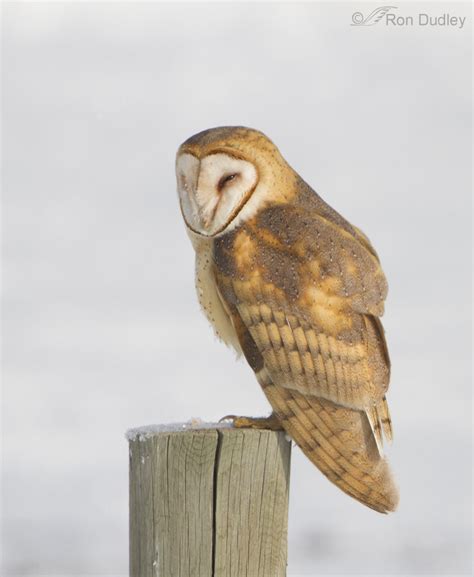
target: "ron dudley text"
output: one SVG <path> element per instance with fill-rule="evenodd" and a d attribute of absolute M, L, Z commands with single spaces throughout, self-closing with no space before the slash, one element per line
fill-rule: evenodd
<path fill-rule="evenodd" d="M 440 15 L 431 15 L 424 13 L 420 13 L 416 16 L 405 16 L 397 15 L 393 13 L 386 14 L 386 25 L 401 26 L 416 26 L 414 25 L 432 27 L 456 27 L 462 29 L 466 21 L 466 17 L 450 15 L 449 13 L 444 13 Z"/>

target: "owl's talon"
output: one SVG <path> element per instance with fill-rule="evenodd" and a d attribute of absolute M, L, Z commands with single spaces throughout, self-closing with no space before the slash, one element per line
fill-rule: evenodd
<path fill-rule="evenodd" d="M 235 415 L 227 415 L 219 419 L 218 423 L 221 423 L 226 421 L 230 421 L 233 423 L 235 419 L 239 418 Z"/>
<path fill-rule="evenodd" d="M 232 415 L 228 415 L 220 419 L 219 422 L 227 421 L 231 421 L 234 428 L 241 428 L 264 429 L 276 431 L 283 430 L 283 428 L 280 421 L 276 415 L 273 414 L 268 417 L 257 417 L 259 418 Z"/>

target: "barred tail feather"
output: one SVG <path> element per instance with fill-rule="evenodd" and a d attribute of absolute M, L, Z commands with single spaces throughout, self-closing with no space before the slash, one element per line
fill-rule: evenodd
<path fill-rule="evenodd" d="M 366 412 L 348 409 L 323 399 L 305 396 L 299 392 L 270 384 L 264 385 L 264 390 L 275 412 L 281 420 L 283 427 L 307 456 L 321 471 L 331 481 L 348 494 L 367 506 L 382 513 L 394 511 L 398 504 L 398 491 L 387 461 L 381 457 Z"/>
<path fill-rule="evenodd" d="M 377 410 L 382 427 L 385 438 L 389 441 L 392 441 L 393 437 L 392 423 L 388 405 L 385 395 L 381 402 L 377 406 Z"/>
<path fill-rule="evenodd" d="M 378 450 L 380 457 L 384 456 L 383 448 L 384 436 L 390 443 L 393 437 L 391 420 L 387 401 L 385 395 L 382 400 L 372 407 L 366 409 L 366 413 Z"/>
<path fill-rule="evenodd" d="M 384 454 L 383 449 L 383 442 L 382 429 L 380 417 L 379 413 L 376 406 L 366 409 L 366 415 L 376 443 L 378 451 L 380 457 L 383 458 Z"/>

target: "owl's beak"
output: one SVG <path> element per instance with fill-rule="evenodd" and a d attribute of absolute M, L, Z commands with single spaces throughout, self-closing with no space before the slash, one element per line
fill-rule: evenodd
<path fill-rule="evenodd" d="M 215 206 L 209 207 L 207 207 L 205 214 L 203 211 L 200 213 L 200 217 L 202 224 L 206 229 L 210 227 L 214 219 L 219 204 L 219 200 L 217 200 L 214 205 Z"/>
<path fill-rule="evenodd" d="M 220 199 L 219 197 L 203 197 L 198 188 L 199 183 L 200 163 L 196 166 L 196 170 L 193 174 L 193 178 L 188 180 L 185 192 L 188 201 L 192 208 L 196 218 L 199 228 L 203 232 L 211 228 L 216 214 Z"/>

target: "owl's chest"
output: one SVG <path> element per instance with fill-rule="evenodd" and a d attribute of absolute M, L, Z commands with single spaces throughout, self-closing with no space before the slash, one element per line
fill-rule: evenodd
<path fill-rule="evenodd" d="M 222 299 L 219 294 L 214 271 L 213 248 L 211 240 L 203 239 L 193 240 L 194 247 L 196 251 L 195 274 L 195 282 L 198 299 L 202 310 L 212 326 L 217 337 L 240 353 L 241 349 L 231 318 L 226 309 Z"/>

